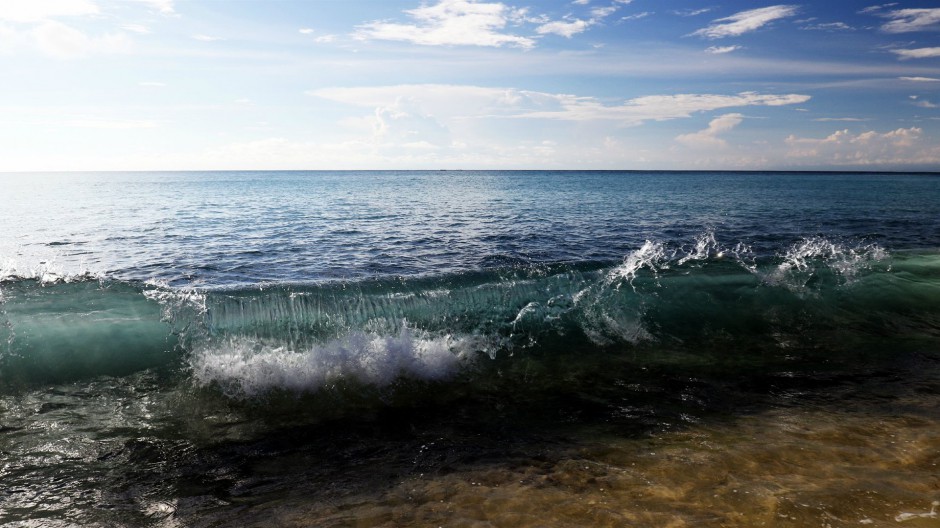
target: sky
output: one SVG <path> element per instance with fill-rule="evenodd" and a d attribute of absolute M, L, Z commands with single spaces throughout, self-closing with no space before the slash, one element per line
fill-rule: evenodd
<path fill-rule="evenodd" d="M 784 4 L 766 2 L 665 0 L 0 0 L 0 172 L 103 170 L 552 169 L 707 170 L 940 170 L 940 3 L 837 1 Z"/>

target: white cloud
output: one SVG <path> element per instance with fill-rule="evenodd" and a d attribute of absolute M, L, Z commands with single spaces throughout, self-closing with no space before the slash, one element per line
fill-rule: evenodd
<path fill-rule="evenodd" d="M 735 106 L 778 105 L 807 100 L 806 96 L 745 93 L 728 95 L 706 94 L 659 95 L 616 101 L 574 95 L 466 85 L 435 85 L 425 84 L 321 89 L 307 92 L 344 117 L 331 124 L 321 121 L 304 137 L 280 136 L 269 131 L 252 140 L 212 147 L 200 153 L 182 154 L 163 160 L 154 160 L 155 167 L 304 169 L 317 168 L 559 168 L 570 167 L 611 168 L 628 166 L 674 168 L 687 167 L 706 157 L 691 149 L 683 155 L 662 147 L 662 141 L 647 133 L 631 133 L 624 126 L 636 126 L 653 119 L 677 119 L 713 109 Z M 721 142 L 741 117 L 732 114 L 713 119 L 708 136 Z M 729 147 L 711 165 L 717 167 L 760 166 L 757 160 L 748 164 L 735 158 L 740 151 Z"/>
<path fill-rule="evenodd" d="M 860 14 L 869 14 L 877 12 L 885 8 L 892 7 L 898 4 L 896 3 L 890 3 L 878 5 L 869 6 L 859 11 Z"/>
<path fill-rule="evenodd" d="M 327 35 L 323 35 L 315 38 L 314 41 L 318 43 L 330 43 L 336 40 L 336 35 L 329 34 Z"/>
<path fill-rule="evenodd" d="M 138 129 L 155 128 L 158 124 L 151 120 L 110 119 L 84 117 L 86 118 L 76 118 L 63 121 L 57 124 L 60 126 L 76 128 L 107 129 L 125 130 L 130 129 Z"/>
<path fill-rule="evenodd" d="M 186 165 L 198 168 L 242 169 L 246 167 L 278 169 L 367 169 L 380 167 L 385 169 L 450 168 L 563 168 L 573 160 L 582 167 L 607 168 L 622 166 L 632 151 L 631 145 L 616 141 L 612 138 L 599 138 L 596 144 L 574 143 L 570 141 L 560 142 L 544 139 L 507 142 L 499 139 L 472 137 L 465 140 L 434 141 L 416 138 L 398 143 L 391 142 L 386 138 L 353 139 L 344 141 L 308 141 L 283 138 L 271 138 L 231 144 L 212 149 Z"/>
<path fill-rule="evenodd" d="M 428 150 L 438 150 L 442 147 L 433 144 L 427 141 L 421 141 L 411 142 L 402 144 L 402 147 L 409 149 Z"/>
<path fill-rule="evenodd" d="M 457 117 L 470 117 L 484 115 L 502 115 L 524 101 L 522 93 L 516 90 L 463 85 L 426 84 L 368 87 L 329 88 L 307 91 L 309 95 L 355 106 L 373 109 L 382 108 L 400 108 L 405 101 L 413 107 L 420 106 L 424 114 Z M 460 101 L 460 105 L 455 105 L 453 101 Z"/>
<path fill-rule="evenodd" d="M 167 85 L 166 84 L 162 82 L 150 81 L 143 81 L 138 83 L 139 86 L 144 87 L 164 87 Z"/>
<path fill-rule="evenodd" d="M 467 146 L 458 142 L 433 143 L 422 139 L 394 143 L 371 139 L 356 139 L 344 141 L 306 141 L 277 137 L 253 141 L 236 143 L 214 148 L 203 154 L 193 165 L 207 167 L 236 168 L 253 167 L 257 168 L 296 169 L 325 168 L 339 169 L 400 168 L 429 167 L 438 168 L 476 166 L 501 166 L 500 162 L 493 160 L 493 154 L 486 149 L 477 149 L 470 153 L 466 152 Z"/>
<path fill-rule="evenodd" d="M 796 94 L 778 95 L 764 95 L 751 92 L 745 92 L 735 95 L 695 94 L 658 95 L 635 98 L 618 105 L 606 105 L 593 98 L 562 95 L 554 96 L 560 108 L 552 110 L 543 110 L 524 113 L 519 117 L 556 119 L 578 121 L 601 120 L 613 120 L 625 125 L 635 125 L 652 120 L 658 121 L 688 117 L 695 113 L 726 108 L 750 106 L 778 106 L 801 103 L 810 100 L 809 96 Z"/>
<path fill-rule="evenodd" d="M 314 33 L 314 29 L 310 28 L 301 28 L 303 29 L 299 29 L 299 33 L 306 35 L 309 35 Z"/>
<path fill-rule="evenodd" d="M 95 3 L 89 0 L 16 0 L 4 2 L 0 10 L 0 20 L 22 23 L 35 23 L 55 17 L 93 15 L 99 13 L 99 8 Z"/>
<path fill-rule="evenodd" d="M 501 3 L 479 3 L 468 0 L 440 0 L 437 4 L 404 11 L 414 20 L 414 24 L 403 24 L 384 21 L 376 21 L 358 26 L 353 36 L 360 40 L 382 40 L 403 41 L 423 45 L 467 45 L 497 47 L 505 45 L 512 45 L 524 48 L 532 48 L 536 42 L 530 38 L 501 32 L 510 20 L 525 15 L 519 11 L 515 11 Z"/>
<path fill-rule="evenodd" d="M 707 8 L 678 10 L 671 11 L 672 13 L 679 16 L 688 17 L 696 16 L 712 11 L 714 8 Z"/>
<path fill-rule="evenodd" d="M 921 9 L 903 9 L 892 11 L 882 16 L 892 19 L 880 28 L 887 33 L 900 33 L 920 31 L 935 30 L 940 22 L 940 8 L 925 8 Z"/>
<path fill-rule="evenodd" d="M 924 99 L 920 100 L 916 100 L 913 104 L 916 106 L 923 108 L 927 108 L 931 109 L 940 107 L 940 105 L 931 102 L 931 101 Z M 917 99 L 917 98 L 912 96 L 912 99 Z"/>
<path fill-rule="evenodd" d="M 604 18 L 612 14 L 617 11 L 619 7 L 615 5 L 610 5 L 612 6 L 598 7 L 591 9 L 591 13 L 592 17 L 597 18 Z"/>
<path fill-rule="evenodd" d="M 712 46 L 704 50 L 706 53 L 715 54 L 724 54 L 732 52 L 737 50 L 744 49 L 739 45 L 734 45 L 730 46 Z"/>
<path fill-rule="evenodd" d="M 901 80 L 912 82 L 940 82 L 940 79 L 936 78 L 926 77 L 899 77 L 900 81 Z"/>
<path fill-rule="evenodd" d="M 542 35 L 553 34 L 569 38 L 576 34 L 582 33 L 592 26 L 601 23 L 603 19 L 609 16 L 619 10 L 619 4 L 627 4 L 631 2 L 627 1 L 618 1 L 617 4 L 602 7 L 598 7 L 591 9 L 591 18 L 584 20 L 576 18 L 567 17 L 563 20 L 555 21 L 546 21 L 536 28 L 536 32 Z M 624 19 L 635 18 L 642 18 L 650 13 L 643 13 L 630 17 L 624 17 Z"/>
<path fill-rule="evenodd" d="M 132 0 L 139 3 L 146 4 L 152 9 L 164 15 L 176 15 L 174 7 L 174 0 Z"/>
<path fill-rule="evenodd" d="M 142 25 L 136 24 L 126 24 L 121 26 L 120 25 L 121 29 L 135 33 L 142 34 L 150 34 L 151 30 L 147 27 Z"/>
<path fill-rule="evenodd" d="M 555 21 L 544 24 L 535 29 L 538 34 L 553 34 L 569 38 L 576 34 L 583 32 L 595 23 L 593 19 L 589 20 L 574 19 L 569 21 Z"/>
<path fill-rule="evenodd" d="M 691 34 L 711 38 L 722 38 L 741 35 L 758 29 L 776 20 L 792 16 L 796 14 L 798 7 L 793 5 L 776 5 L 739 12 L 731 16 L 714 20 L 712 24 Z"/>
<path fill-rule="evenodd" d="M 631 99 L 618 104 L 606 104 L 597 98 L 521 90 L 460 85 L 397 85 L 381 87 L 334 88 L 309 91 L 310 95 L 362 107 L 375 108 L 392 108 L 404 101 L 425 115 L 433 115 L 438 119 L 503 118 L 611 122 L 617 125 L 634 126 L 653 120 L 665 120 L 688 117 L 695 113 L 733 107 L 760 106 L 778 106 L 803 103 L 811 98 L 806 95 L 793 94 L 773 95 L 744 92 L 733 95 L 699 94 L 655 95 Z"/>
<path fill-rule="evenodd" d="M 0 26 L 0 53 L 10 53 L 19 48 L 36 48 L 44 55 L 59 59 L 81 58 L 93 54 L 130 53 L 133 43 L 126 33 L 150 34 L 149 28 L 138 24 L 126 24 L 119 27 L 124 31 L 94 36 L 58 20 L 62 18 L 95 17 L 102 13 L 95 0 L 22 0 L 5 2 L 0 9 L 0 20 L 28 26 L 19 28 Z M 172 12 L 172 0 L 133 0 L 150 4 L 161 4 L 164 9 L 168 6 Z"/>
<path fill-rule="evenodd" d="M 525 23 L 543 24 L 551 20 L 547 15 L 543 14 L 535 16 L 529 14 L 530 8 L 526 7 L 524 8 L 511 8 L 509 11 L 509 16 L 508 18 L 509 22 L 515 25 L 521 25 Z"/>
<path fill-rule="evenodd" d="M 384 21 L 377 21 L 359 26 L 353 36 L 361 40 L 373 39 L 406 41 L 426 45 L 468 45 L 491 46 L 513 45 L 529 49 L 535 46 L 535 40 L 529 37 L 507 34 L 501 32 L 509 22 L 518 23 L 526 22 L 540 24 L 535 31 L 541 35 L 554 34 L 568 38 L 585 31 L 619 9 L 619 5 L 629 4 L 631 0 L 615 0 L 615 4 L 591 9 L 591 18 L 583 19 L 570 17 L 553 22 L 543 15 L 538 17 L 529 16 L 527 9 L 513 9 L 501 3 L 479 3 L 468 0 L 439 0 L 438 4 L 404 11 L 415 20 L 415 24 L 401 24 Z"/>
<path fill-rule="evenodd" d="M 93 16 L 99 14 L 98 5 L 86 0 L 37 0 L 33 1 L 12 2 L 0 8 L 0 21 L 7 20 L 15 25 L 7 25 L 0 23 L 0 53 L 9 54 L 21 49 L 36 49 L 44 55 L 58 59 L 69 59 L 82 58 L 92 54 L 114 54 L 130 52 L 134 43 L 124 31 L 94 36 L 55 19 L 62 17 L 72 17 Z M 134 32 L 141 34 L 150 33 L 148 28 L 134 24 L 120 26 L 125 31 Z"/>
<path fill-rule="evenodd" d="M 715 118 L 711 120 L 707 128 L 691 134 L 678 135 L 675 139 L 679 142 L 691 147 L 698 148 L 722 148 L 727 146 L 727 142 L 718 136 L 733 129 L 743 121 L 743 115 L 739 113 L 730 113 Z"/>
<path fill-rule="evenodd" d="M 854 30 L 854 28 L 842 22 L 834 22 L 830 23 L 823 23 L 808 25 L 799 28 L 803 30 L 832 31 Z"/>
<path fill-rule="evenodd" d="M 653 12 L 646 11 L 622 17 L 621 20 L 636 20 L 640 19 L 645 18 L 653 14 Z"/>
<path fill-rule="evenodd" d="M 46 21 L 34 28 L 31 33 L 40 50 L 45 54 L 53 58 L 68 59 L 84 57 L 91 53 L 126 53 L 130 51 L 132 44 L 130 40 L 126 35 L 121 33 L 106 35 L 99 37 L 90 37 L 76 29 L 56 21 Z"/>
<path fill-rule="evenodd" d="M 791 135 L 785 140 L 789 149 L 788 155 L 791 161 L 818 164 L 853 166 L 886 165 L 903 165 L 936 163 L 938 159 L 937 147 L 931 145 L 929 141 L 923 141 L 923 129 L 915 127 L 898 129 L 883 133 L 872 131 L 854 133 L 846 129 L 837 131 L 823 139 L 803 138 Z"/>
<path fill-rule="evenodd" d="M 891 52 L 897 54 L 901 60 L 912 59 L 916 59 L 940 57 L 940 47 L 931 47 L 929 48 L 903 49 L 897 49 L 891 50 Z"/>
<path fill-rule="evenodd" d="M 19 40 L 19 36 L 18 32 L 11 28 L 1 25 L 0 26 L 0 54 L 7 54 L 12 53 Z"/>
<path fill-rule="evenodd" d="M 223 38 L 201 34 L 197 34 L 192 36 L 193 39 L 205 42 L 212 42 L 216 41 L 225 40 Z"/>

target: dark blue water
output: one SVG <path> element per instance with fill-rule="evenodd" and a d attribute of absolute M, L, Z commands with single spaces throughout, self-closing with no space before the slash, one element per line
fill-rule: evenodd
<path fill-rule="evenodd" d="M 739 173 L 544 172 L 467 172 L 295 172 L 125 173 L 42 175 L 4 175 L 0 209 L 5 214 L 0 247 L 6 275 L 27 275 L 42 268 L 68 274 L 88 271 L 126 280 L 161 280 L 173 285 L 223 286 L 403 275 L 437 275 L 498 267 L 513 263 L 616 262 L 648 240 L 688 245 L 708 229 L 726 246 L 747 243 L 759 256 L 771 256 L 810 236 L 876 242 L 891 251 L 940 247 L 940 178 L 929 175 Z"/>
<path fill-rule="evenodd" d="M 382 172 L 223 172 L 0 175 L 0 522 L 21 526 L 460 525 L 646 525 L 747 526 L 792 520 L 794 526 L 844 519 L 878 525 L 931 520 L 940 428 L 940 176 L 919 174 L 386 171 Z"/>

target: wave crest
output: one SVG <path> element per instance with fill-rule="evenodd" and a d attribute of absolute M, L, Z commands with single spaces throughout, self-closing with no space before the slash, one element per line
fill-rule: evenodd
<path fill-rule="evenodd" d="M 195 381 L 202 386 L 219 386 L 227 395 L 240 398 L 252 397 L 274 390 L 297 392 L 313 392 L 340 382 L 353 381 L 382 388 L 402 377 L 433 381 L 448 379 L 475 357 L 474 351 L 482 349 L 479 336 L 458 337 L 449 335 L 432 337 L 405 325 L 398 335 L 388 336 L 357 332 L 335 340 L 298 351 L 272 341 L 233 336 L 223 342 L 196 352 L 190 362 Z"/>
<path fill-rule="evenodd" d="M 93 272 L 83 265 L 78 270 L 68 271 L 58 264 L 54 258 L 38 262 L 34 264 L 25 264 L 9 257 L 0 263 L 0 283 L 28 280 L 32 280 L 44 285 L 79 282 L 98 280 L 103 280 L 105 276 L 104 272 Z"/>
<path fill-rule="evenodd" d="M 668 254 L 664 243 L 647 240 L 640 248 L 632 252 L 625 257 L 623 263 L 609 271 L 607 275 L 607 283 L 619 285 L 626 281 L 632 285 L 640 270 L 644 268 L 648 269 L 655 275 L 662 269 L 668 269 L 672 254 Z"/>
<path fill-rule="evenodd" d="M 886 260 L 889 256 L 888 251 L 876 244 L 861 244 L 851 245 L 817 236 L 805 238 L 789 247 L 781 257 L 782 261 L 768 272 L 761 275 L 763 279 L 768 285 L 783 286 L 793 290 L 803 290 L 815 283 L 834 279 L 837 284 L 848 284 L 854 282 L 860 272 L 870 269 L 875 263 Z"/>
<path fill-rule="evenodd" d="M 124 283 L 114 280 L 48 284 L 37 279 L 2 284 L 0 291 L 0 347 L 0 382 L 96 375 L 162 365 L 183 365 L 198 385 L 219 387 L 224 393 L 243 398 L 271 391 L 312 392 L 346 382 L 384 388 L 398 379 L 446 380 L 483 355 L 503 362 L 524 351 L 526 358 L 579 353 L 587 349 L 621 350 L 625 347 L 706 346 L 712 341 L 763 342 L 771 334 L 781 343 L 804 343 L 809 328 L 846 327 L 850 322 L 858 333 L 872 325 L 871 312 L 889 301 L 895 313 L 885 313 L 885 327 L 934 302 L 936 257 L 890 256 L 881 246 L 811 237 L 797 242 L 777 256 L 758 258 L 743 241 L 729 247 L 709 230 L 684 247 L 650 239 L 614 266 L 584 263 L 461 273 L 437 277 L 380 279 L 311 285 L 280 284 L 228 290 L 177 288 L 155 283 Z M 837 322 L 831 315 L 835 305 L 841 306 Z"/>

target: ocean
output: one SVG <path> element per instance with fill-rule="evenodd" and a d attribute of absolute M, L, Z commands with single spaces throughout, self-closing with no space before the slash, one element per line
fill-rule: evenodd
<path fill-rule="evenodd" d="M 931 174 L 724 172 L 466 171 L 226 172 L 0 174 L 0 527 L 421 526 L 937 526 L 940 505 L 940 176 Z"/>

